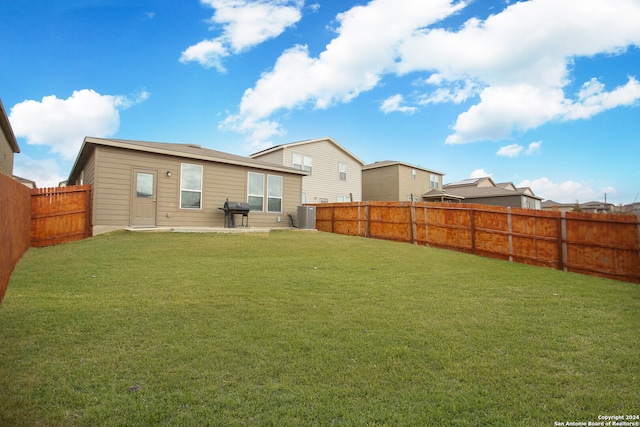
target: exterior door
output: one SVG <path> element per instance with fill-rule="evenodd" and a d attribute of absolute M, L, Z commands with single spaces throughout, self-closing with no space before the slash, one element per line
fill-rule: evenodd
<path fill-rule="evenodd" d="M 132 206 L 131 217 L 131 226 L 150 227 L 156 226 L 157 186 L 157 170 L 133 169 L 133 176 Z"/>

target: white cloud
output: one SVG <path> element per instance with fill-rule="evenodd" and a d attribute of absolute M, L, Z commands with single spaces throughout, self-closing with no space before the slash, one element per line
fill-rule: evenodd
<path fill-rule="evenodd" d="M 564 120 L 586 119 L 606 110 L 621 106 L 628 106 L 637 103 L 640 98 L 640 84 L 634 77 L 630 77 L 626 85 L 621 86 L 610 92 L 604 90 L 605 86 L 595 78 L 585 83 L 577 94 L 578 100 L 567 105 L 563 117 Z"/>
<path fill-rule="evenodd" d="M 501 147 L 496 154 L 502 156 L 513 158 L 518 157 L 523 151 L 527 155 L 532 155 L 538 153 L 540 149 L 542 142 L 540 141 L 530 143 L 527 149 L 525 151 L 525 147 L 518 144 L 512 144 L 505 146 Z"/>
<path fill-rule="evenodd" d="M 491 177 L 494 175 L 489 173 L 488 173 L 483 169 L 476 169 L 471 173 L 470 178 L 476 178 Z"/>
<path fill-rule="evenodd" d="M 436 72 L 439 81 L 448 84 L 471 78 L 484 86 L 478 103 L 459 116 L 454 126 L 454 132 L 446 141 L 450 143 L 462 143 L 480 140 L 497 140 L 505 138 L 515 131 L 525 131 L 557 119 L 569 120 L 593 115 L 610 108 L 633 103 L 640 98 L 637 82 L 632 77 L 627 84 L 611 92 L 605 92 L 603 86 L 591 87 L 592 92 L 579 94 L 576 101 L 566 98 L 563 89 L 570 81 L 568 67 L 576 56 L 590 56 L 600 53 L 620 53 L 626 46 L 640 44 L 640 3 L 630 0 L 613 3 L 602 0 L 534 0 L 516 3 L 483 21 L 475 19 L 469 21 L 458 31 L 439 29 L 422 29 L 403 44 L 399 70 L 404 73 L 419 71 Z"/>
<path fill-rule="evenodd" d="M 222 34 L 214 39 L 204 40 L 185 49 L 182 53 L 180 61 L 184 63 L 194 61 L 206 67 L 214 67 L 220 71 L 225 71 L 221 60 L 230 55 L 244 51 L 273 38 L 278 36 L 301 19 L 301 10 L 304 4 L 302 0 L 201 0 L 202 3 L 209 6 L 215 10 L 214 14 L 210 21 L 215 26 L 222 26 L 223 30 Z"/>
<path fill-rule="evenodd" d="M 598 201 L 603 201 L 605 192 L 609 196 L 615 196 L 618 192 L 612 187 L 605 187 L 595 191 L 589 184 L 570 180 L 559 183 L 556 183 L 546 177 L 533 180 L 525 180 L 518 184 L 517 187 L 529 187 L 533 190 L 535 194 L 548 200 L 552 200 L 561 203 L 574 203 L 577 199 L 579 202 Z"/>
<path fill-rule="evenodd" d="M 539 153 L 542 145 L 542 141 L 538 141 L 530 143 L 525 153 L 525 154 L 530 155 L 536 154 Z"/>
<path fill-rule="evenodd" d="M 419 105 L 435 104 L 453 102 L 451 103 L 459 104 L 480 93 L 480 85 L 472 80 L 471 79 L 467 79 L 455 82 L 447 82 L 446 80 L 442 79 L 440 75 L 434 74 L 424 81 L 428 84 L 443 85 L 446 86 L 438 89 L 431 93 L 423 95 Z"/>
<path fill-rule="evenodd" d="M 68 99 L 59 99 L 54 95 L 42 97 L 42 101 L 27 100 L 17 104 L 11 109 L 9 119 L 16 137 L 24 137 L 27 144 L 48 146 L 53 153 L 57 153 L 67 160 L 73 160 L 76 156 L 85 136 L 106 137 L 115 134 L 119 128 L 120 120 L 119 112 L 145 100 L 150 96 L 144 91 L 132 97 L 103 95 L 89 89 L 74 91 Z"/>
<path fill-rule="evenodd" d="M 380 110 L 386 114 L 393 112 L 399 112 L 403 113 L 412 114 L 417 111 L 417 107 L 410 107 L 401 105 L 404 101 L 403 95 L 397 94 L 386 99 L 381 105 Z"/>
<path fill-rule="evenodd" d="M 513 158 L 519 156 L 519 155 L 524 149 L 524 147 L 520 145 L 516 144 L 512 144 L 510 145 L 504 146 L 500 148 L 496 154 L 500 156 L 510 157 Z"/>
<path fill-rule="evenodd" d="M 63 176 L 61 172 L 61 167 L 56 159 L 51 158 L 35 160 L 21 153 L 20 155 L 15 157 L 14 170 L 14 175 L 34 181 L 35 181 L 38 188 L 57 187 L 59 183 L 67 179 L 69 176 Z"/>
<path fill-rule="evenodd" d="M 365 5 L 355 7 L 337 16 L 337 35 L 317 57 L 311 57 L 306 46 L 295 46 L 282 53 L 271 70 L 263 74 L 253 87 L 244 92 L 236 121 L 254 123 L 265 120 L 278 111 L 305 107 L 324 108 L 351 101 L 362 93 L 378 86 L 385 75 L 394 74 L 425 73 L 424 82 L 437 87 L 417 98 L 419 106 L 447 102 L 461 104 L 478 96 L 477 102 L 459 115 L 446 142 L 453 144 L 485 140 L 500 140 L 556 120 L 571 120 L 588 117 L 611 108 L 635 104 L 640 98 L 640 85 L 633 76 L 625 84 L 610 91 L 593 79 L 573 98 L 565 94 L 565 89 L 572 79 L 570 67 L 576 57 L 590 57 L 602 53 L 616 55 L 633 45 L 640 45 L 640 3 L 635 0 L 608 1 L 604 0 L 533 0 L 510 4 L 503 10 L 484 20 L 470 19 L 459 29 L 436 28 L 438 22 L 462 10 L 470 2 L 450 0 L 372 0 Z"/>
<path fill-rule="evenodd" d="M 337 35 L 317 58 L 311 57 L 306 46 L 298 45 L 287 50 L 278 58 L 272 70 L 263 74 L 254 87 L 246 90 L 241 101 L 239 114 L 228 118 L 225 122 L 246 123 L 245 133 L 253 133 L 253 127 L 281 109 L 293 109 L 308 105 L 321 109 L 327 108 L 337 103 L 348 103 L 362 92 L 370 90 L 379 84 L 381 76 L 394 70 L 399 44 L 410 36 L 417 28 L 434 23 L 460 9 L 461 5 L 452 5 L 450 0 L 434 0 L 427 2 L 420 0 L 374 0 L 365 6 L 357 6 L 337 16 L 339 24 Z"/>

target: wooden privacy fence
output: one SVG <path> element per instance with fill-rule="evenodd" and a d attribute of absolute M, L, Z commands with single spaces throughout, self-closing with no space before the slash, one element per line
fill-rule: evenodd
<path fill-rule="evenodd" d="M 4 297 L 12 271 L 28 248 L 30 244 L 31 190 L 4 174 L 0 172 L 0 304 Z"/>
<path fill-rule="evenodd" d="M 36 189 L 32 190 L 31 205 L 31 246 L 38 247 L 46 246 L 83 239 L 91 236 L 92 232 L 91 223 L 91 185 Z"/>
<path fill-rule="evenodd" d="M 546 211 L 468 204 L 392 202 L 358 202 L 354 203 L 316 204 L 316 228 L 321 231 L 419 244 L 455 250 L 500 259 L 632 282 L 640 283 L 640 223 L 637 216 Z"/>

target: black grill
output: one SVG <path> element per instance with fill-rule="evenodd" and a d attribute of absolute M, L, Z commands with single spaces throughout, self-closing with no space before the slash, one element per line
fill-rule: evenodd
<path fill-rule="evenodd" d="M 236 228 L 234 216 L 237 214 L 242 215 L 242 221 L 240 227 L 249 227 L 248 216 L 250 209 L 249 203 L 239 202 L 230 201 L 227 199 L 223 207 L 219 209 L 224 211 L 225 216 L 224 227 L 227 228 Z M 245 222 L 245 217 L 246 219 L 246 225 Z"/>

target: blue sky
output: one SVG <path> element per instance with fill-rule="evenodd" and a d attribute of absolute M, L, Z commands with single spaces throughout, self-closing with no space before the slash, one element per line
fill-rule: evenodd
<path fill-rule="evenodd" d="M 488 174 L 496 181 L 531 187 L 537 195 L 561 202 L 604 200 L 618 204 L 633 203 L 640 191 L 640 0 L 534 0 L 518 2 L 499 0 L 375 0 L 371 1 L 237 0 L 1 0 L 0 95 L 22 151 L 15 158 L 14 174 L 35 180 L 40 188 L 66 179 L 85 136 L 196 144 L 244 156 L 276 144 L 330 136 L 365 162 L 396 160 L 443 172 L 445 183 Z"/>

